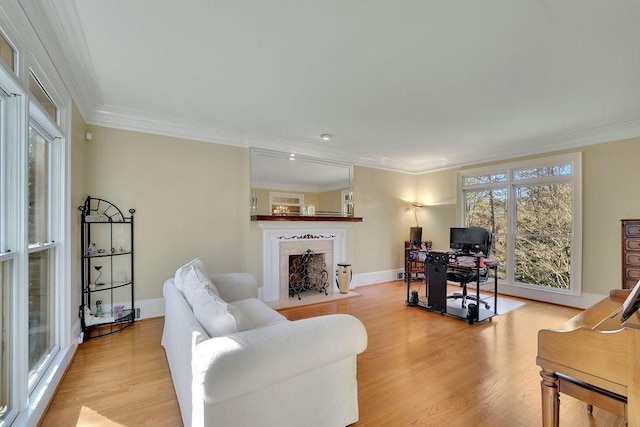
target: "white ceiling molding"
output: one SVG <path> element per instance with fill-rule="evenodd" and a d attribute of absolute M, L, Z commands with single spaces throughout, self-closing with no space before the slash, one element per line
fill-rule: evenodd
<path fill-rule="evenodd" d="M 473 151 L 468 151 L 468 161 L 456 162 L 441 168 L 428 168 L 415 172 L 420 173 L 468 166 L 497 161 L 508 160 L 520 157 L 542 154 L 571 149 L 576 149 L 592 145 L 626 139 L 640 136 L 640 120 L 604 126 L 551 136 L 544 138 L 523 140 L 511 145 L 507 150 L 494 150 L 490 149 Z"/>
<path fill-rule="evenodd" d="M 398 172 L 417 174 L 443 170 L 558 151 L 640 136 L 640 120 L 599 127 L 537 139 L 522 140 L 506 149 L 496 150 L 492 148 L 467 149 L 464 157 L 444 164 L 435 161 L 431 163 L 411 164 L 388 159 L 380 160 L 339 149 L 334 142 L 320 142 L 274 136 L 240 129 L 225 129 L 211 126 L 206 124 L 180 120 L 112 106 L 104 106 L 92 110 L 87 123 L 101 126 L 213 143 L 243 147 L 252 147 L 345 162 L 351 162 L 356 165 Z"/>
<path fill-rule="evenodd" d="M 247 147 L 245 132 L 241 129 L 223 129 L 200 123 L 177 119 L 114 106 L 102 106 L 93 110 L 87 120 L 89 124 L 167 136 L 228 145 Z"/>
<path fill-rule="evenodd" d="M 73 0 L 58 0 L 54 1 L 44 0 L 30 1 L 20 0 L 21 5 L 37 30 L 41 40 L 48 54 L 65 83 L 83 117 L 87 118 L 93 108 L 101 103 L 101 99 L 99 85 L 82 29 Z"/>

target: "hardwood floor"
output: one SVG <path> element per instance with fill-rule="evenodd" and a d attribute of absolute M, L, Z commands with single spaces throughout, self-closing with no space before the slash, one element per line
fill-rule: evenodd
<path fill-rule="evenodd" d="M 400 281 L 357 288 L 361 296 L 327 303 L 283 310 L 283 314 L 291 320 L 331 313 L 350 313 L 359 318 L 368 329 L 368 349 L 358 357 L 358 382 L 360 420 L 355 426 L 541 426 L 539 369 L 535 364 L 538 330 L 545 327 L 554 327 L 578 313 L 576 309 L 529 301 L 524 306 L 491 320 L 471 325 L 460 319 L 404 305 L 405 292 L 404 283 Z M 123 332 L 87 342 L 81 345 L 42 422 L 41 426 L 181 426 L 180 415 L 165 356 L 160 341 L 164 318 L 142 320 Z M 561 426 L 624 426 L 624 421 L 596 407 L 589 416 L 585 403 L 562 395 Z"/>

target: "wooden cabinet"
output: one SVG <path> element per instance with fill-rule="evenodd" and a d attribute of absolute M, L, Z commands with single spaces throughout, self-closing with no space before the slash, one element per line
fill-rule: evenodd
<path fill-rule="evenodd" d="M 640 279 L 640 219 L 621 219 L 622 231 L 622 288 L 628 289 L 633 288 Z"/>

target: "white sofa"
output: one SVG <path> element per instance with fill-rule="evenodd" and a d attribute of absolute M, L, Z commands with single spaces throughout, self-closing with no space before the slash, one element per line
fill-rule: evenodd
<path fill-rule="evenodd" d="M 162 339 L 185 426 L 344 426 L 358 421 L 358 407 L 356 369 L 356 356 L 367 347 L 367 336 L 365 328 L 357 318 L 343 314 L 335 314 L 294 321 L 290 321 L 258 299 L 257 285 L 253 276 L 245 273 L 234 273 L 223 275 L 206 275 L 214 284 L 221 299 L 228 303 L 227 309 L 236 316 L 238 331 L 211 338 L 197 319 L 185 294 L 176 287 L 176 279 L 169 279 L 164 283 L 165 323 Z M 194 306 L 200 303 L 192 300 Z"/>

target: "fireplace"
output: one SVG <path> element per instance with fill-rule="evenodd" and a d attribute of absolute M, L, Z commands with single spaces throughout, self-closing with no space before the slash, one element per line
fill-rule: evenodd
<path fill-rule="evenodd" d="M 263 286 L 261 290 L 260 298 L 266 302 L 284 300 L 289 300 L 289 255 L 300 255 L 310 250 L 317 254 L 323 254 L 327 273 L 327 282 L 326 293 L 331 294 L 338 291 L 333 275 L 337 269 L 337 263 L 346 261 L 346 249 L 347 229 L 352 224 L 348 223 L 316 222 L 312 223 L 306 222 L 270 221 L 260 221 L 259 225 L 263 230 Z"/>
<path fill-rule="evenodd" d="M 310 291 L 317 291 L 328 295 L 327 289 L 329 285 L 328 282 L 328 273 L 326 269 L 325 257 L 325 253 L 316 253 L 308 248 L 303 254 L 293 255 L 289 255 L 288 292 L 290 297 L 296 296 L 300 301 L 302 292 Z"/>

